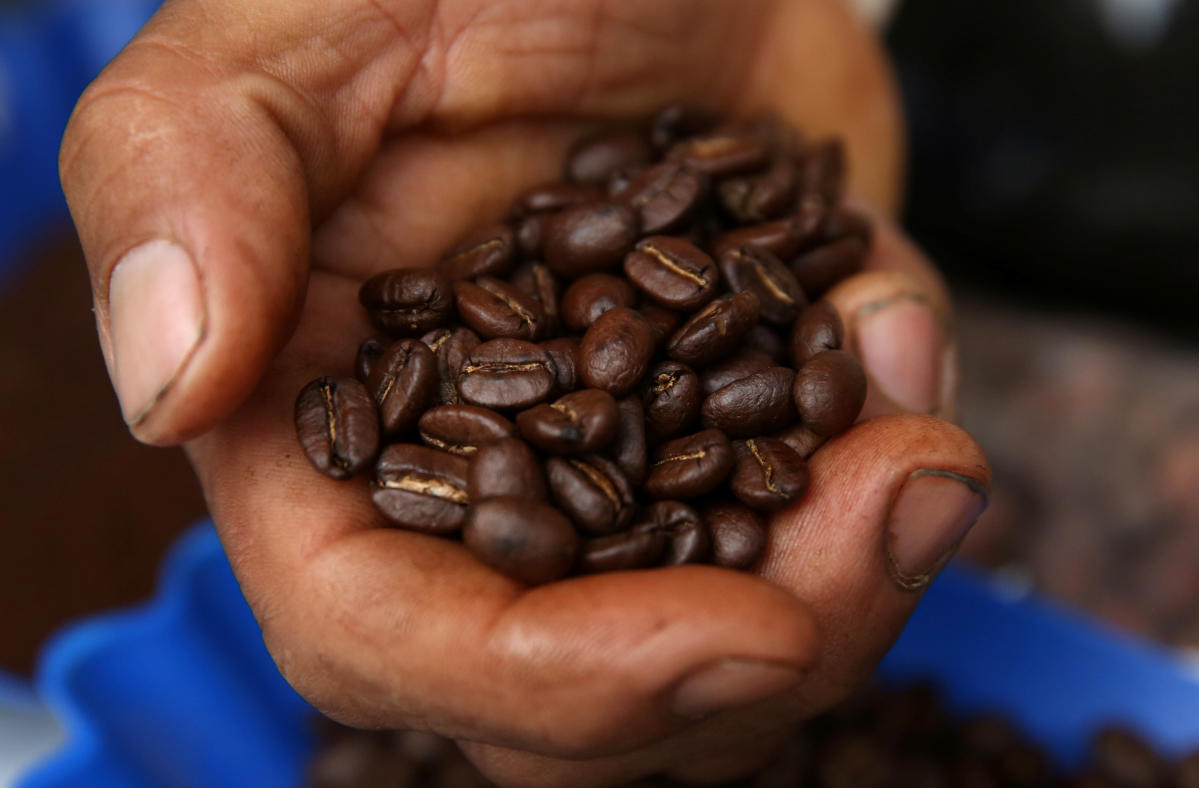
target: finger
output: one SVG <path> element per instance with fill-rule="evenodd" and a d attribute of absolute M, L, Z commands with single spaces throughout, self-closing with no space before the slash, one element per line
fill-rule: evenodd
<path fill-rule="evenodd" d="M 875 238 L 863 272 L 841 282 L 824 297 L 838 309 L 845 326 L 844 347 L 861 359 L 868 378 L 868 394 L 860 419 L 907 411 L 930 414 L 947 419 L 952 418 L 957 384 L 957 359 L 949 296 L 941 277 L 924 255 L 888 219 L 875 215 Z"/>
<path fill-rule="evenodd" d="M 700 713 L 750 702 L 794 683 L 811 665 L 817 637 L 804 606 L 778 588 L 755 577 L 707 567 L 582 577 L 527 590 L 478 563 L 458 542 L 388 528 L 371 503 L 366 482 L 337 483 L 315 474 L 296 446 L 289 405 L 306 379 L 320 373 L 349 372 L 343 338 L 366 332 L 361 316 L 343 306 L 354 294 L 355 282 L 316 272 L 300 330 L 251 399 L 221 429 L 189 444 L 230 559 L 280 669 L 299 691 L 328 714 L 361 726 L 430 729 L 442 734 L 573 757 L 630 749 L 688 726 Z"/>
<path fill-rule="evenodd" d="M 614 784 L 661 772 L 689 781 L 734 777 L 754 769 L 768 758 L 784 727 L 830 707 L 862 683 L 894 641 L 932 578 L 943 567 L 984 507 L 990 480 L 989 466 L 979 446 L 959 428 L 929 417 L 903 414 L 862 423 L 822 447 L 811 459 L 811 488 L 799 508 L 776 516 L 759 574 L 812 606 L 822 634 L 817 665 L 792 689 L 746 707 L 712 715 L 701 724 L 640 750 L 582 763 L 475 744 L 463 748 L 490 778 L 503 785 L 550 786 Z"/>

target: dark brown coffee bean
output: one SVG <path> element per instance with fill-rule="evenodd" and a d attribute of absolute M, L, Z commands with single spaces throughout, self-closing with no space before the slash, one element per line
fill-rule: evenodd
<path fill-rule="evenodd" d="M 792 448 L 802 459 L 807 460 L 829 439 L 825 436 L 815 433 L 803 424 L 799 424 L 788 428 L 778 433 L 774 436 Z"/>
<path fill-rule="evenodd" d="M 440 263 L 441 270 L 451 282 L 476 278 L 480 276 L 502 276 L 511 270 L 515 256 L 514 252 L 515 242 L 512 230 L 507 224 L 497 223 L 473 232 L 444 255 Z"/>
<path fill-rule="evenodd" d="M 787 343 L 773 327 L 759 323 L 747 332 L 743 339 L 743 346 L 748 350 L 753 350 L 764 354 L 773 360 L 774 364 L 783 365 L 790 363 L 790 350 Z"/>
<path fill-rule="evenodd" d="M 523 217 L 536 214 L 552 213 L 574 205 L 601 200 L 605 197 L 604 189 L 593 184 L 574 183 L 558 181 L 535 184 L 523 192 L 514 200 L 511 213 L 513 217 Z"/>
<path fill-rule="evenodd" d="M 543 238 L 543 249 L 547 265 L 553 273 L 571 278 L 616 267 L 637 240 L 638 222 L 636 214 L 628 207 L 620 203 L 596 202 L 569 207 L 556 214 L 548 221 Z"/>
<path fill-rule="evenodd" d="M 827 301 L 819 301 L 805 308 L 793 325 L 791 336 L 791 355 L 793 366 L 798 369 L 815 355 L 826 350 L 841 349 L 844 333 L 843 324 L 835 307 Z"/>
<path fill-rule="evenodd" d="M 619 194 L 624 191 L 634 178 L 647 169 L 647 166 L 637 166 L 618 169 L 612 173 L 607 182 L 605 189 L 605 193 L 609 198 L 616 199 Z"/>
<path fill-rule="evenodd" d="M 758 298 L 761 320 L 778 325 L 790 325 L 808 301 L 795 277 L 777 257 L 768 251 L 754 246 L 744 246 L 724 252 L 719 262 L 721 274 L 733 292 L 750 291 Z"/>
<path fill-rule="evenodd" d="M 379 274 L 366 281 L 359 290 L 359 302 L 365 307 L 372 322 L 377 328 L 394 336 L 417 336 L 448 321 L 453 311 L 454 302 L 449 280 L 439 271 L 432 269 L 396 269 Z"/>
<path fill-rule="evenodd" d="M 543 255 L 543 241 L 545 233 L 545 228 L 552 216 L 550 213 L 538 213 L 521 217 L 513 220 L 514 226 L 514 241 L 518 252 L 521 258 L 527 260 L 540 259 Z"/>
<path fill-rule="evenodd" d="M 831 242 L 848 238 L 858 238 L 868 250 L 871 246 L 873 238 L 873 226 L 871 220 L 864 213 L 842 206 L 837 206 L 829 212 L 824 222 L 822 230 L 824 242 Z"/>
<path fill-rule="evenodd" d="M 451 329 L 442 328 L 429 332 L 421 337 L 421 341 L 428 346 L 433 353 L 437 362 L 439 380 L 437 401 L 442 404 L 453 404 L 459 402 L 456 381 L 458 373 L 469 354 L 480 344 L 479 337 L 471 330 L 464 328 Z"/>
<path fill-rule="evenodd" d="M 546 583 L 563 577 L 575 562 L 580 539 L 565 516 L 547 504 L 513 497 L 497 497 L 472 506 L 463 529 L 463 542 L 475 557 L 504 575 L 530 585 Z"/>
<path fill-rule="evenodd" d="M 646 371 L 655 349 L 652 330 L 648 322 L 635 310 L 624 307 L 617 307 L 606 312 L 594 322 L 584 335 L 580 344 L 580 377 L 587 386 L 602 389 L 617 397 L 625 396 L 635 387 Z"/>
<path fill-rule="evenodd" d="M 654 566 L 659 563 L 667 545 L 668 536 L 662 531 L 638 533 L 627 531 L 583 541 L 578 562 L 578 571 L 583 574 L 630 570 Z"/>
<path fill-rule="evenodd" d="M 746 349 L 704 369 L 700 379 L 702 395 L 701 400 L 733 382 L 776 366 L 773 360 L 762 352 L 750 349 Z"/>
<path fill-rule="evenodd" d="M 661 440 L 674 437 L 690 427 L 698 417 L 702 396 L 700 379 L 691 368 L 679 362 L 665 361 L 651 368 L 646 383 L 644 401 L 646 431 L 653 440 Z"/>
<path fill-rule="evenodd" d="M 678 327 L 682 319 L 679 313 L 673 311 L 652 303 L 645 303 L 638 310 L 649 324 L 656 348 L 661 348 Z"/>
<path fill-rule="evenodd" d="M 480 277 L 476 282 L 464 281 L 456 282 L 453 287 L 459 313 L 463 320 L 485 339 L 508 337 L 527 340 L 537 338 L 544 332 L 544 316 L 538 301 L 510 283 L 489 277 Z"/>
<path fill-rule="evenodd" d="M 669 441 L 658 449 L 644 486 L 645 492 L 651 497 L 658 499 L 692 499 L 708 493 L 725 480 L 731 471 L 734 463 L 733 450 L 725 434 L 715 429 L 708 429 L 691 435 Z"/>
<path fill-rule="evenodd" d="M 692 135 L 708 131 L 716 124 L 717 116 L 709 110 L 697 106 L 675 103 L 662 108 L 650 122 L 650 141 L 656 150 L 665 151 L 679 141 Z"/>
<path fill-rule="evenodd" d="M 639 217 L 641 232 L 647 235 L 676 231 L 685 227 L 703 201 L 709 190 L 709 179 L 704 175 L 678 163 L 664 162 L 641 171 L 633 176 L 624 187 L 615 192 L 614 198 L 631 207 Z"/>
<path fill-rule="evenodd" d="M 810 298 L 818 298 L 839 282 L 863 270 L 867 249 L 859 239 L 850 237 L 821 246 L 805 253 L 791 262 L 790 269 L 803 290 Z"/>
<path fill-rule="evenodd" d="M 692 169 L 715 178 L 719 178 L 760 169 L 766 165 L 770 155 L 770 149 L 764 141 L 755 135 L 731 129 L 725 130 L 718 129 L 680 141 L 666 153 L 666 160 L 681 163 Z"/>
<path fill-rule="evenodd" d="M 664 500 L 648 505 L 641 513 L 631 531 L 636 534 L 664 534 L 668 541 L 659 565 L 672 566 L 702 562 L 708 557 L 711 545 L 710 535 L 704 523 L 696 511 L 680 501 Z"/>
<path fill-rule="evenodd" d="M 524 293 L 536 300 L 540 306 L 544 320 L 545 334 L 557 331 L 560 321 L 559 286 L 549 269 L 543 263 L 525 263 L 517 268 L 510 278 L 511 284 Z"/>
<path fill-rule="evenodd" d="M 581 457 L 551 457 L 546 463 L 545 468 L 552 497 L 557 506 L 570 517 L 577 526 L 589 534 L 609 534 L 626 528 L 634 512 L 634 500 L 632 486 L 619 467 L 612 461 L 600 455 L 586 455 Z"/>
<path fill-rule="evenodd" d="M 365 383 L 375 362 L 383 355 L 391 341 L 374 337 L 369 337 L 360 344 L 355 357 L 355 377 L 361 382 Z"/>
<path fill-rule="evenodd" d="M 624 271 L 627 277 L 647 296 L 666 308 L 681 310 L 694 310 L 714 298 L 719 280 L 716 264 L 707 254 L 694 245 L 682 239 L 665 236 L 651 236 L 640 241 L 624 259 Z"/>
<path fill-rule="evenodd" d="M 595 320 L 606 311 L 615 307 L 632 307 L 636 301 L 633 289 L 626 280 L 607 274 L 590 274 L 577 279 L 566 290 L 561 299 L 561 312 L 564 325 L 572 331 L 580 334 L 586 331 Z"/>
<path fill-rule="evenodd" d="M 490 498 L 501 496 L 513 496 L 525 499 L 543 501 L 547 496 L 546 484 L 540 461 L 528 444 L 514 438 L 503 438 L 481 445 L 471 458 L 467 473 L 467 492 L 472 505 Z"/>
<path fill-rule="evenodd" d="M 367 387 L 378 406 L 383 434 L 396 435 L 414 426 L 422 413 L 435 401 L 438 390 L 438 367 L 432 351 L 422 342 L 412 339 L 401 339 L 393 343 L 375 364 L 368 379 Z"/>
<path fill-rule="evenodd" d="M 620 468 L 632 484 L 639 486 L 644 481 L 648 462 L 645 413 L 640 398 L 634 394 L 617 401 L 619 421 L 616 437 L 606 453 Z"/>
<path fill-rule="evenodd" d="M 500 410 L 521 409 L 537 404 L 548 396 L 556 383 L 555 369 L 552 359 L 545 350 L 530 342 L 505 338 L 484 342 L 474 349 L 460 370 L 457 381 L 459 393 L 464 402 Z"/>
<path fill-rule="evenodd" d="M 351 378 L 322 377 L 311 382 L 302 389 L 295 403 L 294 415 L 299 443 L 313 466 L 322 473 L 335 479 L 348 479 L 370 463 L 378 449 L 379 437 L 379 417 L 374 401 L 363 384 Z"/>
<path fill-rule="evenodd" d="M 446 534 L 455 532 L 461 527 L 467 508 L 466 478 L 468 463 L 465 458 L 416 444 L 393 444 L 384 449 L 376 466 L 376 477 L 372 487 L 372 498 L 377 508 L 392 522 L 405 528 L 425 533 Z"/>
<path fill-rule="evenodd" d="M 564 176 L 568 181 L 587 184 L 605 184 L 613 173 L 624 168 L 640 166 L 648 163 L 653 156 L 648 139 L 642 133 L 629 130 L 615 130 L 602 132 L 583 138 L 573 145 L 567 156 Z"/>
<path fill-rule="evenodd" d="M 737 569 L 745 569 L 753 565 L 764 551 L 766 544 L 766 529 L 760 518 L 750 508 L 731 502 L 717 502 L 704 507 L 701 512 L 701 518 L 706 526 L 712 541 L 712 564 Z"/>
<path fill-rule="evenodd" d="M 1116 727 L 1105 727 L 1096 734 L 1092 743 L 1092 760 L 1101 774 L 1111 779 L 1124 788 L 1156 788 L 1164 784 L 1165 766 L 1151 746 L 1137 734 L 1128 729 Z"/>
<path fill-rule="evenodd" d="M 579 454 L 595 452 L 609 445 L 617 435 L 619 416 L 616 402 L 612 395 L 598 389 L 584 389 L 567 394 L 552 403 L 538 405 L 517 415 L 516 426 L 525 440 L 542 450 L 554 454 Z"/>
<path fill-rule="evenodd" d="M 819 239 L 824 215 L 822 209 L 818 214 L 814 208 L 801 206 L 799 212 L 792 216 L 777 220 L 733 229 L 714 238 L 711 244 L 711 252 L 717 259 L 729 250 L 749 246 L 754 246 L 768 251 L 783 260 L 788 260 Z"/>
<path fill-rule="evenodd" d="M 815 355 L 796 372 L 793 390 L 794 401 L 802 424 L 814 432 L 830 437 L 840 433 L 853 424 L 860 412 L 865 400 L 867 389 L 867 380 L 860 363 L 854 356 L 844 350 L 828 350 Z"/>
<path fill-rule="evenodd" d="M 791 394 L 795 373 L 789 368 L 774 367 L 731 382 L 705 398 L 701 407 L 701 421 L 705 427 L 719 429 L 731 437 L 744 437 L 776 432 L 795 422 L 797 414 Z"/>
<path fill-rule="evenodd" d="M 668 340 L 666 351 L 670 358 L 694 367 L 706 365 L 722 359 L 737 347 L 745 333 L 757 323 L 759 312 L 758 298 L 751 292 L 747 291 L 716 299 L 691 316 Z"/>
<path fill-rule="evenodd" d="M 816 194 L 830 206 L 838 204 L 843 199 L 846 171 L 844 143 L 839 139 L 833 139 L 811 145 L 807 148 L 800 163 L 799 186 L 801 194 Z"/>
<path fill-rule="evenodd" d="M 730 489 L 737 498 L 748 506 L 758 511 L 772 513 L 786 508 L 799 501 L 808 488 L 809 474 L 805 461 L 785 443 L 780 440 L 769 438 L 750 438 L 733 446 L 737 458 L 730 480 Z"/>
<path fill-rule="evenodd" d="M 504 438 L 515 437 L 516 429 L 512 422 L 490 409 L 473 405 L 449 404 L 428 409 L 419 419 L 418 428 L 421 439 L 431 447 L 454 454 L 468 457 L 474 454 L 481 445 Z"/>
<path fill-rule="evenodd" d="M 573 391 L 578 387 L 579 379 L 578 373 L 579 361 L 579 341 L 569 337 L 560 337 L 541 343 L 540 347 L 548 353 L 553 363 L 555 375 L 555 384 L 551 395 L 559 396 Z"/>
<path fill-rule="evenodd" d="M 726 179 L 719 184 L 717 192 L 722 206 L 734 220 L 742 224 L 758 223 L 779 217 L 786 213 L 794 202 L 798 181 L 796 164 L 789 155 L 777 155 L 767 170 L 759 174 Z"/>

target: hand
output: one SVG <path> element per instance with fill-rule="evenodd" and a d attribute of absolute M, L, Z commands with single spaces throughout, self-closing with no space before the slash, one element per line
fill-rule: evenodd
<path fill-rule="evenodd" d="M 596 785 L 663 771 L 695 780 L 735 775 L 756 766 L 790 723 L 828 707 L 865 678 L 900 630 L 924 588 L 982 508 L 990 471 L 977 445 L 958 429 L 929 415 L 893 414 L 858 425 L 812 457 L 812 487 L 801 506 L 777 518 L 757 577 L 703 566 L 594 576 L 528 590 L 480 565 L 456 543 L 383 527 L 363 482 L 333 483 L 311 470 L 295 442 L 290 408 L 302 384 L 322 373 L 348 374 L 354 346 L 371 331 L 355 302 L 359 282 L 385 267 L 426 264 L 527 184 L 553 177 L 560 155 L 589 123 L 648 114 L 669 100 L 701 100 L 734 110 L 770 108 L 814 134 L 846 134 L 857 195 L 886 211 L 894 206 L 899 170 L 899 131 L 891 86 L 873 43 L 836 0 L 777 2 L 526 2 L 399 0 L 171 1 L 83 96 L 64 138 L 61 175 L 91 269 L 101 344 L 127 421 L 138 438 L 158 445 L 185 441 L 236 573 L 281 671 L 314 705 L 350 725 L 428 729 L 456 738 L 487 774 L 506 785 Z M 883 219 L 868 270 L 831 293 L 872 376 L 869 412 L 948 411 L 953 374 L 947 297 L 932 267 Z"/>

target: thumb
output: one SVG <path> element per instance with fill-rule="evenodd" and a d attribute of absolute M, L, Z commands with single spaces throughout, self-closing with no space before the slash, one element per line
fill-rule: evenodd
<path fill-rule="evenodd" d="M 235 18 L 223 25 L 187 18 L 188 4 L 169 4 L 84 93 L 67 127 L 60 155 L 61 180 L 89 264 L 100 343 L 125 419 L 138 439 L 155 444 L 177 443 L 205 432 L 239 405 L 293 329 L 306 287 L 311 213 L 326 210 L 330 199 L 344 193 L 378 141 L 365 112 L 339 113 L 337 103 L 303 99 L 303 73 L 285 83 L 251 65 L 264 53 L 248 48 Z M 229 40 L 195 47 L 195 33 Z M 254 46 L 270 47 L 271 31 L 264 26 Z"/>

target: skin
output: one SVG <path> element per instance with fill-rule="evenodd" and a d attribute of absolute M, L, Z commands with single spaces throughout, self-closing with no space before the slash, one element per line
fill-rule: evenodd
<path fill-rule="evenodd" d="M 186 444 L 238 579 L 284 677 L 321 710 L 351 725 L 432 730 L 454 738 L 491 778 L 508 785 L 603 785 L 661 772 L 701 782 L 740 774 L 762 762 L 787 725 L 825 709 L 861 682 L 886 651 L 920 597 L 890 582 L 882 548 L 890 504 L 908 472 L 925 467 L 949 469 L 988 485 L 989 469 L 978 445 L 949 422 L 897 411 L 874 389 L 872 418 L 825 445 L 812 459 L 812 490 L 799 507 L 776 517 L 767 556 L 753 575 L 698 566 L 580 578 L 529 590 L 480 565 L 458 544 L 383 527 L 363 480 L 340 484 L 314 474 L 296 446 L 290 412 L 297 390 L 318 374 L 349 374 L 355 346 L 371 329 L 354 305 L 358 285 L 377 270 L 426 264 L 484 219 L 498 218 L 519 188 L 556 176 L 559 156 L 581 132 L 599 122 L 646 116 L 668 100 L 703 100 L 735 113 L 771 108 L 815 137 L 838 132 L 848 139 L 853 192 L 879 212 L 880 236 L 867 271 L 829 294 L 852 332 L 854 309 L 899 295 L 918 297 L 949 326 L 949 304 L 937 273 L 889 222 L 900 182 L 901 139 L 893 86 L 875 43 L 838 1 L 781 2 L 393 0 L 171 0 L 82 97 L 62 143 L 61 176 L 90 266 L 101 346 L 112 369 L 108 281 L 121 254 L 152 238 L 169 238 L 189 251 L 199 270 L 208 309 L 204 335 L 188 363 L 147 416 L 130 425 L 136 437 L 151 444 Z M 693 719 L 672 712 L 671 695 L 686 676 L 729 657 L 794 668 L 800 682 L 759 702 Z"/>

